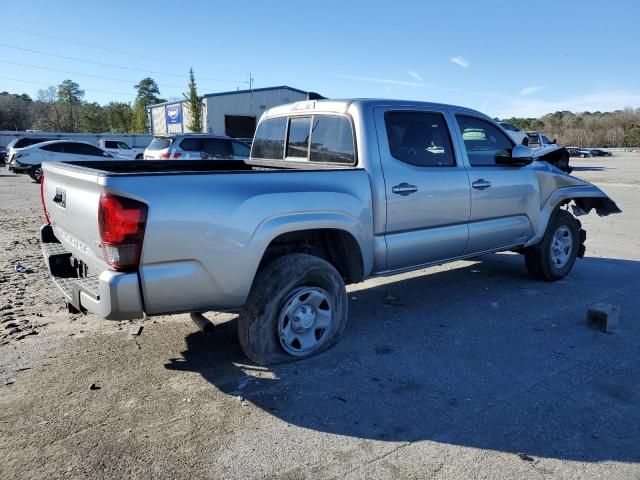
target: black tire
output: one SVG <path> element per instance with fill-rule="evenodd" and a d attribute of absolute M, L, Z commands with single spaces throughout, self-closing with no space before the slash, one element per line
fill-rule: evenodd
<path fill-rule="evenodd" d="M 320 353 L 338 342 L 346 327 L 348 312 L 348 300 L 343 279 L 333 266 L 321 258 L 304 254 L 290 254 L 278 258 L 269 264 L 260 272 L 255 280 L 244 308 L 238 320 L 238 331 L 240 343 L 245 354 L 256 364 L 266 365 L 298 360 Z M 313 287 L 321 289 L 328 294 L 332 304 L 332 321 L 330 329 L 326 336 L 322 333 L 323 341 L 312 351 L 300 356 L 295 356 L 287 352 L 282 346 L 278 332 L 278 323 L 280 315 L 292 293 L 302 287 Z"/>
<path fill-rule="evenodd" d="M 555 281 L 564 278 L 571 270 L 574 264 L 580 248 L 580 226 L 578 221 L 568 212 L 564 210 L 558 210 L 550 220 L 543 238 L 538 244 L 525 249 L 525 263 L 529 274 L 534 280 Z M 564 228 L 570 233 L 570 239 L 571 249 L 568 260 L 560 266 L 553 262 L 552 257 L 552 244 L 555 234 Z"/>
<path fill-rule="evenodd" d="M 42 167 L 41 165 L 35 165 L 30 169 L 29 174 L 30 176 L 36 183 L 40 184 L 42 179 L 43 174 Z"/>
<path fill-rule="evenodd" d="M 135 158 L 135 160 L 139 160 L 143 159 L 143 155 L 142 154 L 138 154 Z"/>

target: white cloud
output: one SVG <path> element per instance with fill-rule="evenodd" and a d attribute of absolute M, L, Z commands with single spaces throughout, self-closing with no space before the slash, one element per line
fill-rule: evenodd
<path fill-rule="evenodd" d="M 531 87 L 527 87 L 523 88 L 520 92 L 520 95 L 525 96 L 527 96 L 537 92 L 544 89 L 546 87 L 540 86 L 529 86 Z"/>
<path fill-rule="evenodd" d="M 468 60 L 461 56 L 450 57 L 450 61 L 464 68 L 468 68 L 470 64 L 469 64 Z"/>
<path fill-rule="evenodd" d="M 408 75 L 421 82 L 425 81 L 424 80 L 423 77 L 416 72 L 411 70 L 409 70 L 407 71 Z"/>
<path fill-rule="evenodd" d="M 391 79 L 372 77 L 355 76 L 351 75 L 345 75 L 341 74 L 337 76 L 338 78 L 368 82 L 372 83 L 376 83 L 389 85 L 393 85 L 415 87 L 431 87 L 427 84 L 422 82 L 417 82 L 397 80 Z"/>

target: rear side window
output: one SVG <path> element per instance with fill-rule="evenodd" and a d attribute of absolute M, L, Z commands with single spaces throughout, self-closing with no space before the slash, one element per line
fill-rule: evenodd
<path fill-rule="evenodd" d="M 186 138 L 180 142 L 180 148 L 185 151 L 198 152 L 203 151 L 203 140 L 200 138 Z"/>
<path fill-rule="evenodd" d="M 60 153 L 64 152 L 63 143 L 58 143 L 54 144 L 51 144 L 40 147 L 43 150 L 47 151 Z"/>
<path fill-rule="evenodd" d="M 172 139 L 168 138 L 154 138 L 147 148 L 149 150 L 162 150 L 166 149 L 170 147 L 172 142 Z"/>
<path fill-rule="evenodd" d="M 266 119 L 260 123 L 256 132 L 251 151 L 251 156 L 255 158 L 277 160 L 282 160 L 284 155 L 284 146 L 287 118 L 284 117 Z"/>
<path fill-rule="evenodd" d="M 232 152 L 231 145 L 229 140 L 221 139 L 204 139 L 203 144 L 203 150 L 206 154 L 207 158 L 218 159 L 227 159 L 232 157 Z"/>
<path fill-rule="evenodd" d="M 394 158 L 408 164 L 424 167 L 448 167 L 456 165 L 450 137 L 446 122 L 442 114 L 429 112 L 394 111 L 385 113 L 385 123 L 390 152 Z"/>
<path fill-rule="evenodd" d="M 311 121 L 311 117 L 294 117 L 289 119 L 289 130 L 286 157 L 301 158 L 306 159 L 308 155 L 309 139 Z"/>
<path fill-rule="evenodd" d="M 117 142 L 117 148 L 122 149 L 131 149 L 128 144 L 121 142 Z"/>
<path fill-rule="evenodd" d="M 309 158 L 311 162 L 325 163 L 352 164 L 355 162 L 355 150 L 353 133 L 350 120 L 347 117 L 324 115 L 313 116 L 313 123 L 311 133 L 310 154 Z"/>

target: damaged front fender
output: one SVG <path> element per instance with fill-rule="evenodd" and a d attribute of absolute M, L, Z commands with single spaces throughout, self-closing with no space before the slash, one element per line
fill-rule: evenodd
<path fill-rule="evenodd" d="M 599 216 L 605 216 L 622 212 L 613 200 L 605 196 L 606 197 L 592 197 L 574 198 L 571 206 L 574 216 L 580 216 L 588 214 L 594 208 Z"/>

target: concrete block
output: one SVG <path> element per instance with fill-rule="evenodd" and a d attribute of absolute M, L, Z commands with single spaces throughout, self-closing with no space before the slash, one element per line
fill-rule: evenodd
<path fill-rule="evenodd" d="M 587 321 L 591 326 L 604 332 L 611 333 L 617 331 L 619 327 L 619 316 L 620 310 L 619 306 L 603 303 L 595 303 L 588 308 L 587 315 Z"/>

